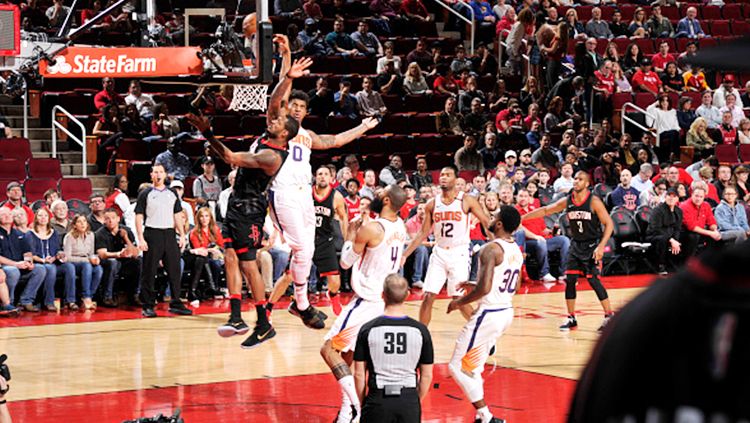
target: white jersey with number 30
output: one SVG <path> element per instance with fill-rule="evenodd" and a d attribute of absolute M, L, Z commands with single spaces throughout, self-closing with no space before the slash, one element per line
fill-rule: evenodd
<path fill-rule="evenodd" d="M 351 281 L 352 288 L 358 296 L 368 301 L 382 301 L 383 284 L 386 276 L 399 271 L 404 246 L 408 239 L 404 222 L 399 217 L 394 221 L 378 218 L 373 221 L 380 224 L 384 230 L 382 242 L 374 247 L 366 247 L 360 259 L 353 267 Z"/>
<path fill-rule="evenodd" d="M 516 291 L 521 277 L 521 271 L 523 263 L 523 255 L 518 245 L 514 242 L 510 242 L 499 239 L 496 239 L 490 242 L 494 242 L 501 246 L 504 251 L 504 261 L 495 267 L 491 291 L 479 301 L 479 307 L 486 309 L 491 309 L 512 307 L 512 298 Z"/>
<path fill-rule="evenodd" d="M 280 191 L 307 186 L 308 188 L 312 183 L 312 171 L 310 161 L 311 153 L 312 139 L 308 131 L 300 127 L 297 135 L 288 142 L 288 157 L 284 162 L 273 180 L 271 187 L 272 191 Z"/>
<path fill-rule="evenodd" d="M 434 198 L 434 208 L 432 213 L 433 227 L 433 231 L 437 247 L 444 248 L 453 248 L 466 246 L 467 248 L 470 243 L 470 236 L 469 217 L 468 213 L 464 212 L 463 203 L 464 192 L 459 191 L 454 200 L 449 204 L 445 204 L 442 199 L 442 195 Z"/>

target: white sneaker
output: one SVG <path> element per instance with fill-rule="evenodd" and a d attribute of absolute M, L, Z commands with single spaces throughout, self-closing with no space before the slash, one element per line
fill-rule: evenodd
<path fill-rule="evenodd" d="M 413 288 L 422 289 L 424 285 L 425 284 L 421 281 L 417 281 L 412 284 L 412 286 Z"/>
<path fill-rule="evenodd" d="M 555 282 L 557 279 L 553 276 L 550 274 L 548 273 L 542 277 L 542 281 L 545 282 Z"/>
<path fill-rule="evenodd" d="M 563 284 L 565 284 L 567 279 L 565 275 L 562 275 L 558 277 L 558 283 Z"/>

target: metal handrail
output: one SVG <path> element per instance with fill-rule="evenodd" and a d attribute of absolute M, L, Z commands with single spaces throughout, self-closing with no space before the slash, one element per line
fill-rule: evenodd
<path fill-rule="evenodd" d="M 655 117 L 650 113 L 638 106 L 633 103 L 627 102 L 622 106 L 621 113 L 621 133 L 625 134 L 625 122 L 626 120 L 637 127 L 644 131 L 650 132 L 655 135 L 656 141 L 656 146 L 659 147 L 660 145 L 660 138 L 659 134 L 646 127 L 642 125 L 638 122 L 626 116 L 626 110 L 629 106 L 634 109 L 655 120 Z"/>
<path fill-rule="evenodd" d="M 440 0 L 433 0 L 437 3 L 444 8 L 458 17 L 458 18 L 471 25 L 470 48 L 470 54 L 473 55 L 474 53 L 475 37 L 475 25 L 476 27 L 474 10 L 463 0 L 456 1 L 456 4 L 460 4 L 468 9 L 471 15 L 471 20 L 470 20 L 455 10 L 449 5 Z"/>
<path fill-rule="evenodd" d="M 61 130 L 82 147 L 82 177 L 87 177 L 87 164 L 86 139 L 86 129 L 82 122 L 62 107 L 56 104 L 52 109 L 52 157 L 57 158 L 57 129 Z M 56 112 L 58 111 L 68 117 L 69 121 L 75 122 L 79 127 L 81 129 L 82 139 L 80 139 L 73 134 L 64 126 L 56 120 Z"/>

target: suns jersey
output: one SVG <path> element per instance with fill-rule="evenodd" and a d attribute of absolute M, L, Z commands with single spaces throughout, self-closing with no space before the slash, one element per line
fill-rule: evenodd
<path fill-rule="evenodd" d="M 308 131 L 300 127 L 298 133 L 288 144 L 288 158 L 284 161 L 271 186 L 271 190 L 278 191 L 302 187 L 311 187 L 312 181 L 312 172 L 310 163 L 312 139 Z"/>
<path fill-rule="evenodd" d="M 398 272 L 405 244 L 409 240 L 403 220 L 398 218 L 394 221 L 378 218 L 373 220 L 383 226 L 384 234 L 382 242 L 374 247 L 366 247 L 360 259 L 352 268 L 351 284 L 354 291 L 359 297 L 369 301 L 382 301 L 382 293 L 384 280 L 387 275 Z"/>
<path fill-rule="evenodd" d="M 504 261 L 495 267 L 491 291 L 479 301 L 479 306 L 487 309 L 491 309 L 512 307 L 512 298 L 515 293 L 521 278 L 521 271 L 523 263 L 523 255 L 518 245 L 514 242 L 510 242 L 499 239 L 496 239 L 490 242 L 494 242 L 501 246 L 504 252 Z"/>
<path fill-rule="evenodd" d="M 468 213 L 464 212 L 463 203 L 464 192 L 459 191 L 454 200 L 449 204 L 443 204 L 442 195 L 434 198 L 434 207 L 432 215 L 433 225 L 433 229 L 436 245 L 442 248 L 453 248 L 461 246 L 468 246 L 470 243 L 470 230 L 469 217 Z"/>

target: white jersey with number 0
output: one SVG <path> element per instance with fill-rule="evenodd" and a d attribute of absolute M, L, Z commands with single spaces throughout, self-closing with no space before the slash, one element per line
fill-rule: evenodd
<path fill-rule="evenodd" d="M 464 192 L 459 191 L 454 200 L 449 205 L 443 202 L 442 195 L 435 197 L 434 202 L 434 207 L 432 215 L 433 225 L 433 229 L 436 245 L 442 248 L 454 248 L 464 246 L 468 247 L 470 240 L 469 213 L 464 212 L 463 203 Z"/>
<path fill-rule="evenodd" d="M 521 275 L 521 271 L 523 263 L 523 255 L 518 245 L 514 242 L 510 242 L 499 239 L 496 239 L 490 242 L 494 242 L 501 246 L 504 252 L 504 261 L 495 267 L 491 291 L 479 301 L 479 307 L 486 309 L 491 309 L 512 307 L 512 298 L 516 291 Z"/>
<path fill-rule="evenodd" d="M 394 221 L 378 218 L 373 221 L 378 223 L 383 227 L 384 233 L 382 242 L 374 247 L 366 247 L 360 259 L 353 267 L 351 281 L 352 288 L 358 296 L 368 301 L 382 301 L 383 284 L 386 276 L 399 271 L 404 245 L 408 239 L 404 222 L 399 217 Z"/>
<path fill-rule="evenodd" d="M 308 131 L 300 127 L 298 133 L 288 144 L 288 156 L 275 177 L 270 188 L 275 191 L 280 191 L 312 185 L 312 171 L 310 161 L 311 153 L 312 139 Z"/>

